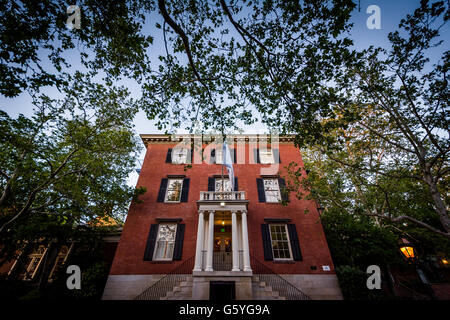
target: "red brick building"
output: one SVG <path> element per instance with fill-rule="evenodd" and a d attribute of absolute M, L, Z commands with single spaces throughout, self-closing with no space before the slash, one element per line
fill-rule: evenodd
<path fill-rule="evenodd" d="M 342 298 L 315 201 L 297 199 L 294 194 L 286 193 L 286 166 L 293 161 L 302 167 L 302 159 L 290 136 L 275 137 L 251 135 L 228 136 L 227 141 L 233 162 L 234 178 L 231 182 L 222 164 L 223 145 L 219 137 L 210 141 L 201 136 L 176 137 L 164 135 L 140 135 L 147 149 L 137 186 L 147 187 L 147 191 L 138 202 L 131 204 L 102 299 L 197 299 L 201 300 L 226 298 L 242 300 L 255 299 L 338 299 Z"/>

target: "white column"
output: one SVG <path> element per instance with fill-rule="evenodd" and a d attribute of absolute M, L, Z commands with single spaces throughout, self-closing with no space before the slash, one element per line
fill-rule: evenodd
<path fill-rule="evenodd" d="M 199 215 L 198 228 L 197 234 L 196 251 L 194 271 L 201 271 L 202 269 L 202 256 L 203 244 L 204 238 L 203 240 L 204 230 L 204 215 L 203 211 L 199 211 Z"/>
<path fill-rule="evenodd" d="M 238 219 L 237 221 L 238 239 L 238 244 L 239 268 L 241 270 L 243 270 L 243 256 L 241 253 L 243 249 L 242 240 L 242 228 L 241 219 Z"/>
<path fill-rule="evenodd" d="M 250 265 L 249 247 L 248 238 L 247 218 L 246 213 L 248 212 L 244 210 L 241 215 L 242 225 L 242 230 L 243 250 L 243 261 L 244 271 L 252 271 Z"/>
<path fill-rule="evenodd" d="M 209 226 L 206 220 L 205 220 L 203 231 L 203 238 L 204 238 L 202 250 L 202 270 L 205 270 L 206 266 L 207 258 L 206 254 L 208 246 L 208 236 Z M 204 218 L 206 219 L 206 217 Z"/>
<path fill-rule="evenodd" d="M 205 271 L 213 271 L 212 264 L 213 266 L 213 256 L 214 236 L 214 211 L 210 211 L 209 214 L 209 223 L 208 236 L 207 257 L 207 262 L 206 266 Z"/>
<path fill-rule="evenodd" d="M 232 270 L 230 271 L 240 271 L 239 266 L 238 242 L 238 237 L 237 232 L 238 234 L 236 211 L 232 211 L 231 213 L 232 217 Z"/>

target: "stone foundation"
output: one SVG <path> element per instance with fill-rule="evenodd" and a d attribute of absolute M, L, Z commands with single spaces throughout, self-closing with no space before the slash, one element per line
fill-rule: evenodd
<path fill-rule="evenodd" d="M 103 293 L 102 300 L 132 300 L 150 286 L 157 281 L 162 278 L 163 274 L 156 275 L 109 275 L 105 288 Z"/>
<path fill-rule="evenodd" d="M 252 277 L 247 275 L 239 276 L 235 276 L 215 275 L 217 276 L 209 275 L 205 276 L 193 276 L 193 285 L 192 300 L 209 300 L 210 288 L 210 281 L 231 281 L 235 282 L 235 296 L 236 300 L 252 300 Z"/>
<path fill-rule="evenodd" d="M 261 298 L 259 293 L 254 290 L 260 290 L 258 286 L 252 285 L 252 276 L 243 273 L 241 276 L 237 276 L 222 274 L 212 274 L 197 275 L 193 276 L 192 295 L 191 300 L 209 300 L 209 281 L 235 281 L 235 290 L 236 300 L 251 300 Z M 294 285 L 306 294 L 313 300 L 342 300 L 342 295 L 336 275 L 332 274 L 326 275 L 290 274 L 285 274 L 281 276 Z M 109 275 L 102 299 L 105 300 L 132 300 L 150 286 L 161 278 L 164 275 Z"/>
<path fill-rule="evenodd" d="M 342 300 L 343 298 L 339 285 L 337 277 L 335 274 L 322 274 L 318 275 L 298 274 L 281 274 L 281 276 L 294 285 L 306 294 L 313 300 Z"/>

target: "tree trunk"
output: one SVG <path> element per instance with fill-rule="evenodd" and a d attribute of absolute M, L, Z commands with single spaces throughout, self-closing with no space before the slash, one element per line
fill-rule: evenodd
<path fill-rule="evenodd" d="M 447 233 L 450 233 L 450 219 L 447 212 L 446 207 L 439 191 L 436 183 L 433 178 L 429 172 L 424 172 L 424 180 L 428 185 L 431 196 L 435 206 L 435 209 L 439 216 L 442 225 L 444 229 Z"/>

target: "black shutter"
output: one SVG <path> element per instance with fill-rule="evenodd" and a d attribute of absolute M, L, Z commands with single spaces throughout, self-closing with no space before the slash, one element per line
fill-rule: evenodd
<path fill-rule="evenodd" d="M 194 152 L 193 148 L 189 149 L 188 150 L 187 159 L 187 163 L 190 164 L 194 163 L 193 162 L 193 158 Z"/>
<path fill-rule="evenodd" d="M 173 258 L 172 260 L 181 260 L 182 258 L 183 242 L 184 238 L 185 224 L 178 224 L 177 226 L 177 230 L 174 247 Z"/>
<path fill-rule="evenodd" d="M 232 148 L 233 154 L 233 163 L 235 163 L 236 165 L 237 161 L 237 150 L 235 147 L 233 150 Z"/>
<path fill-rule="evenodd" d="M 294 261 L 302 261 L 302 256 L 300 248 L 299 241 L 295 225 L 293 224 L 287 224 L 290 241 L 293 258 Z"/>
<path fill-rule="evenodd" d="M 278 181 L 279 186 L 282 200 L 286 202 L 290 201 L 289 200 L 289 194 L 286 188 L 286 186 L 285 179 L 281 178 L 279 178 Z"/>
<path fill-rule="evenodd" d="M 166 161 L 164 162 L 168 163 L 172 163 L 172 148 L 169 148 L 166 156 Z"/>
<path fill-rule="evenodd" d="M 215 191 L 215 178 L 209 177 L 208 180 L 208 191 Z"/>
<path fill-rule="evenodd" d="M 260 163 L 259 149 L 254 148 L 253 150 L 254 152 L 253 151 L 254 155 L 254 160 L 256 163 Z"/>
<path fill-rule="evenodd" d="M 164 200 L 166 192 L 168 181 L 168 179 L 167 178 L 163 178 L 161 181 L 160 187 L 158 195 L 157 202 L 164 202 Z"/>
<path fill-rule="evenodd" d="M 184 178 L 183 180 L 183 184 L 182 189 L 180 202 L 187 202 L 188 200 L 189 187 L 190 183 L 190 179 L 188 178 Z"/>
<path fill-rule="evenodd" d="M 272 245 L 270 236 L 269 225 L 267 224 L 261 224 L 261 228 L 263 244 L 264 258 L 267 261 L 272 261 L 273 259 Z"/>
<path fill-rule="evenodd" d="M 215 154 L 216 154 L 216 150 L 214 149 L 212 149 L 210 155 L 210 164 L 212 164 L 216 163 Z"/>
<path fill-rule="evenodd" d="M 259 178 L 256 179 L 257 185 L 258 196 L 259 202 L 266 202 L 264 187 L 264 184 L 263 179 Z"/>
<path fill-rule="evenodd" d="M 157 236 L 158 228 L 159 224 L 152 224 L 149 233 L 146 245 L 144 256 L 144 261 L 151 261 L 153 257 L 154 250 Z"/>
<path fill-rule="evenodd" d="M 275 163 L 281 163 L 280 152 L 279 154 L 279 149 L 273 149 L 274 164 Z"/>
<path fill-rule="evenodd" d="M 239 190 L 238 187 L 238 179 L 236 176 L 234 179 L 234 191 L 238 191 Z"/>

